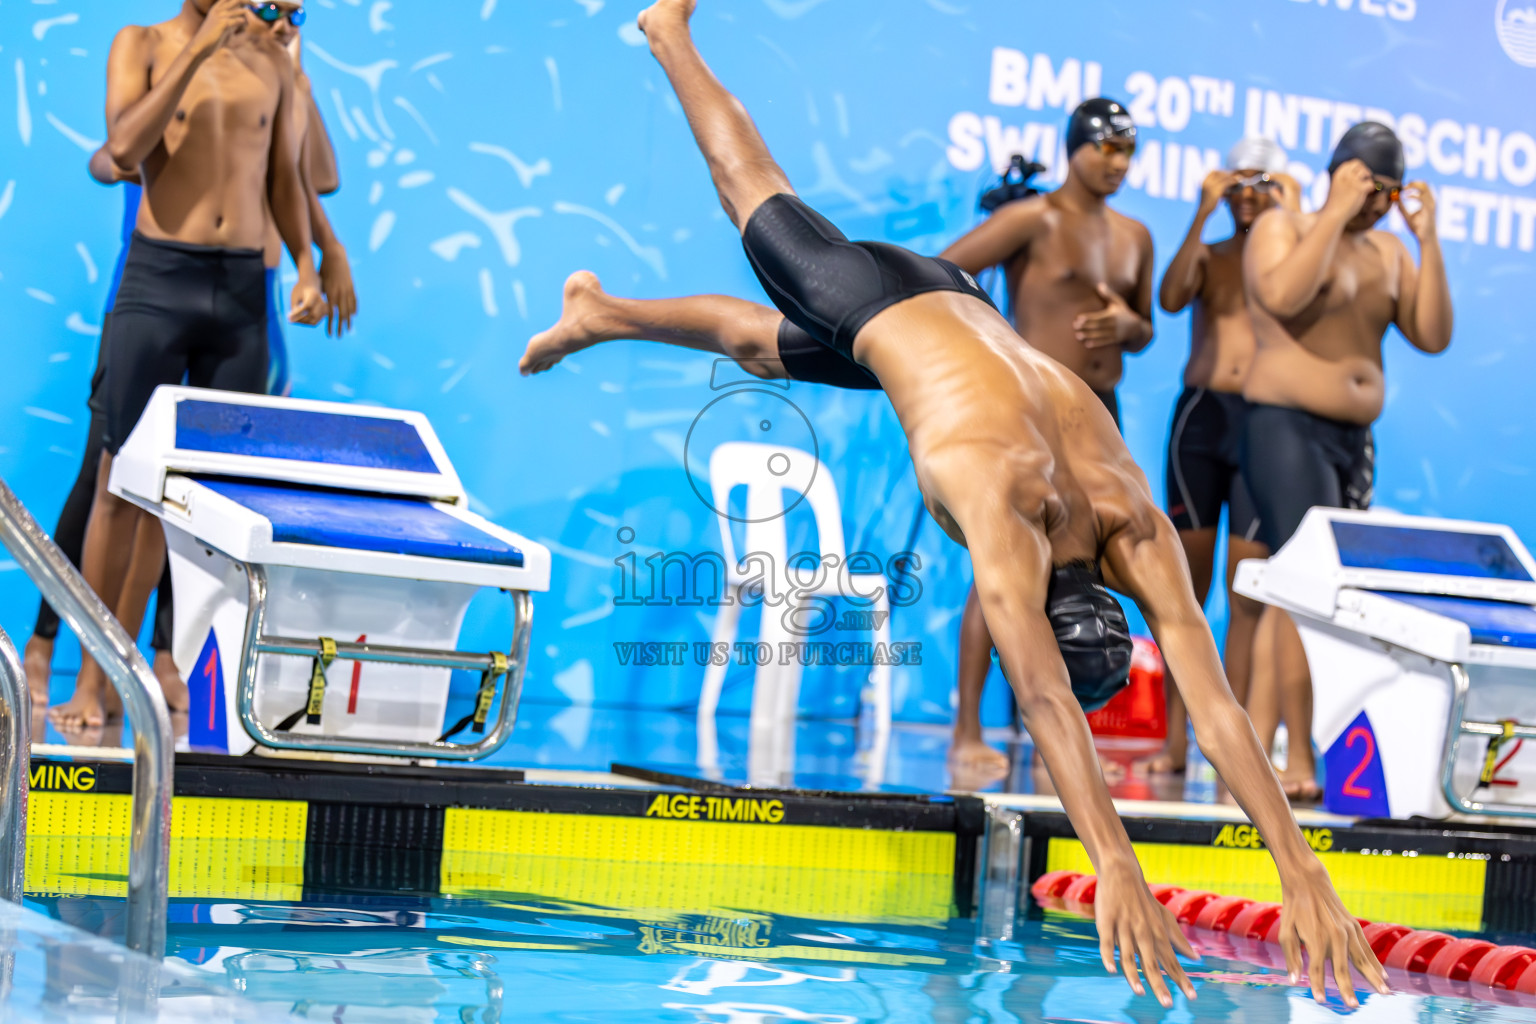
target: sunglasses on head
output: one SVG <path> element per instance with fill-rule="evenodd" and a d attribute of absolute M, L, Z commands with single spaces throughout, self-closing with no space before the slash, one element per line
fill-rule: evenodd
<path fill-rule="evenodd" d="M 303 6 L 289 9 L 278 3 L 272 2 L 250 4 L 250 10 L 262 21 L 271 25 L 286 16 L 293 27 L 297 28 L 303 25 L 307 17 Z"/>

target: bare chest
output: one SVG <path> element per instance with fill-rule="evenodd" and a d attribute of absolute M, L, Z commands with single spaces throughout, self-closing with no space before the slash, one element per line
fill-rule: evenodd
<path fill-rule="evenodd" d="M 1391 321 L 1395 313 L 1400 285 L 1399 276 L 1380 249 L 1366 238 L 1341 244 L 1318 295 L 1319 313 L 1351 312 L 1355 315 L 1387 323 Z"/>
<path fill-rule="evenodd" d="M 200 67 L 187 87 L 165 132 L 166 147 L 174 154 L 184 145 L 206 138 L 223 146 L 248 147 L 264 150 L 269 144 L 281 93 L 281 84 L 270 60 L 252 47 L 227 47 L 217 52 Z M 162 78 L 176 54 L 157 52 L 151 75 L 152 85 Z"/>
<path fill-rule="evenodd" d="M 1050 288 L 1064 298 L 1093 293 L 1099 283 L 1105 283 L 1121 294 L 1134 294 L 1139 275 L 1140 250 L 1135 237 L 1128 227 L 1108 219 L 1059 215 L 1050 221 L 1048 228 L 1028 249 L 1021 282 L 1033 288 Z"/>

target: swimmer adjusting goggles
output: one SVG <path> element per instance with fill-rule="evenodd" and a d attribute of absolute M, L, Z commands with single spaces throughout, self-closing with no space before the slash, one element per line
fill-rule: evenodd
<path fill-rule="evenodd" d="M 268 24 L 274 23 L 286 15 L 291 25 L 295 28 L 299 28 L 305 23 L 307 16 L 303 6 L 289 9 L 278 3 L 272 2 L 250 4 L 250 9 L 257 18 Z"/>
<path fill-rule="evenodd" d="M 1238 190 L 1250 187 L 1260 192 L 1266 192 L 1272 189 L 1279 187 L 1279 183 L 1268 173 L 1261 172 L 1236 179 L 1229 188 L 1233 190 Z"/>

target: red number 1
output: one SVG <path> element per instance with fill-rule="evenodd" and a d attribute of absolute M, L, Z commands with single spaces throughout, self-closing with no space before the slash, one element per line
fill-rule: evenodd
<path fill-rule="evenodd" d="M 1342 788 L 1342 795 L 1367 799 L 1372 797 L 1371 789 L 1358 787 L 1354 784 L 1374 757 L 1374 739 L 1371 731 L 1363 726 L 1358 726 L 1351 730 L 1346 738 L 1346 748 L 1352 748 L 1357 738 L 1365 740 L 1366 747 L 1364 755 L 1354 770 L 1345 781 Z"/>

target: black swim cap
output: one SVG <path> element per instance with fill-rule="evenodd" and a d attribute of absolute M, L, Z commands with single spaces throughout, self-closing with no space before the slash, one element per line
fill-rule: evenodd
<path fill-rule="evenodd" d="M 1103 584 L 1099 568 L 1085 565 L 1070 565 L 1053 570 L 1047 596 L 1046 612 L 1054 630 L 1060 652 L 1066 665 L 1073 692 L 1085 711 L 1094 711 L 1102 707 L 1127 685 L 1134 648 L 1126 618 L 1119 603 Z"/>
<path fill-rule="evenodd" d="M 1340 139 L 1328 167 L 1330 175 L 1340 166 L 1352 159 L 1360 159 L 1374 175 L 1400 181 L 1404 179 L 1405 163 L 1403 146 L 1396 134 L 1386 125 L 1371 120 L 1353 125 Z"/>
<path fill-rule="evenodd" d="M 1134 143 L 1136 136 L 1135 124 L 1127 110 L 1117 102 L 1101 96 L 1083 101 L 1075 110 L 1068 121 L 1065 142 L 1068 158 L 1084 145 L 1099 142 L 1112 137 L 1119 137 Z"/>
<path fill-rule="evenodd" d="M 1134 648 L 1126 618 L 1120 604 L 1105 587 L 1097 567 L 1084 564 L 1074 564 L 1053 570 L 1047 593 L 1046 612 L 1067 670 L 1072 691 L 1086 713 L 1100 709 L 1128 684 Z M 994 648 L 993 661 L 1000 661 Z"/>

